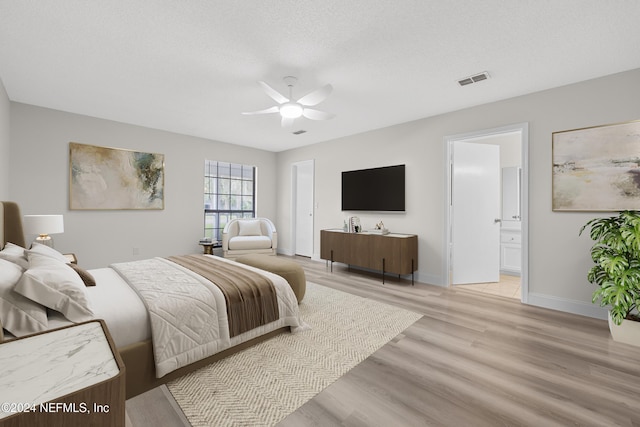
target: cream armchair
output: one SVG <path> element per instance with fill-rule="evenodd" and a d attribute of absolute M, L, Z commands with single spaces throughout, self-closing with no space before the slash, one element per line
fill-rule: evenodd
<path fill-rule="evenodd" d="M 268 218 L 253 218 L 249 219 L 235 219 L 226 224 L 223 230 L 222 239 L 223 257 L 233 259 L 241 255 L 258 253 L 268 255 L 276 255 L 277 243 L 277 233 L 274 225 Z"/>

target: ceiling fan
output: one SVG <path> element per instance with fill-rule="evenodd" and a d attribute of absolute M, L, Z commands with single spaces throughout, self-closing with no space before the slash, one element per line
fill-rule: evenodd
<path fill-rule="evenodd" d="M 279 113 L 282 118 L 281 123 L 282 127 L 288 127 L 292 126 L 296 118 L 303 116 L 312 120 L 327 120 L 332 118 L 336 115 L 310 108 L 324 101 L 331 92 L 333 88 L 331 84 L 327 84 L 318 89 L 311 92 L 298 99 L 299 100 L 293 102 L 292 91 L 297 81 L 297 77 L 287 76 L 282 79 L 289 88 L 289 97 L 286 97 L 274 89 L 266 83 L 262 81 L 258 82 L 268 96 L 280 104 L 266 109 L 252 112 L 243 112 L 242 115 L 253 115 L 262 114 Z"/>

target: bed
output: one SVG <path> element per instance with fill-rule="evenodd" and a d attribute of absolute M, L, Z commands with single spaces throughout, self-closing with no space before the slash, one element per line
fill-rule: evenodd
<path fill-rule="evenodd" d="M 28 299 L 23 301 L 38 313 L 28 318 L 29 322 L 41 321 L 34 327 L 51 329 L 90 318 L 104 319 L 126 367 L 126 381 L 127 399 L 137 395 L 278 334 L 288 331 L 295 332 L 307 328 L 299 316 L 296 296 L 286 281 L 280 276 L 249 266 L 209 255 L 193 255 L 153 259 L 113 264 L 108 267 L 89 270 L 87 276 L 95 281 L 95 286 L 86 285 L 79 296 L 74 295 L 56 310 L 45 309 L 46 321 L 38 317 L 41 313 L 38 303 L 53 307 L 36 292 L 32 295 L 33 273 L 39 265 L 52 263 L 50 248 L 38 247 L 25 252 L 26 266 L 23 259 L 17 260 L 1 256 L 26 247 L 19 206 L 12 202 L 0 202 L 0 262 L 15 269 L 17 283 L 13 289 Z M 248 306 L 246 296 L 229 297 L 224 285 L 235 289 L 242 280 L 250 280 L 251 292 L 260 296 Z M 81 268 L 77 271 L 57 264 L 67 265 L 57 261 L 55 268 L 62 269 L 64 274 L 83 277 L 84 272 Z M 18 330 L 23 326 L 12 321 L 11 328 L 5 323 L 6 329 Z M 262 282 L 271 283 L 271 291 L 255 290 L 266 285 Z"/>

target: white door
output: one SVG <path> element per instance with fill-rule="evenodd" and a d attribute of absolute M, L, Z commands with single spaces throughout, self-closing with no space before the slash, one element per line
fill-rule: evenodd
<path fill-rule="evenodd" d="M 500 176 L 500 146 L 458 141 L 453 141 L 452 146 L 452 173 L 451 242 L 452 284 L 499 282 L 500 254 L 500 191 L 501 187 Z"/>
<path fill-rule="evenodd" d="M 313 224 L 314 182 L 314 164 L 311 159 L 310 161 L 299 162 L 294 165 L 295 189 L 295 254 L 308 257 L 311 257 L 313 252 Z"/>

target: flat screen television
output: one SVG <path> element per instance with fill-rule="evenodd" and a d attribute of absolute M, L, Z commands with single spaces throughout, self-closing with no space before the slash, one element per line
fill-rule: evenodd
<path fill-rule="evenodd" d="M 342 211 L 394 211 L 398 212 L 405 211 L 405 165 L 390 166 L 342 172 Z"/>

